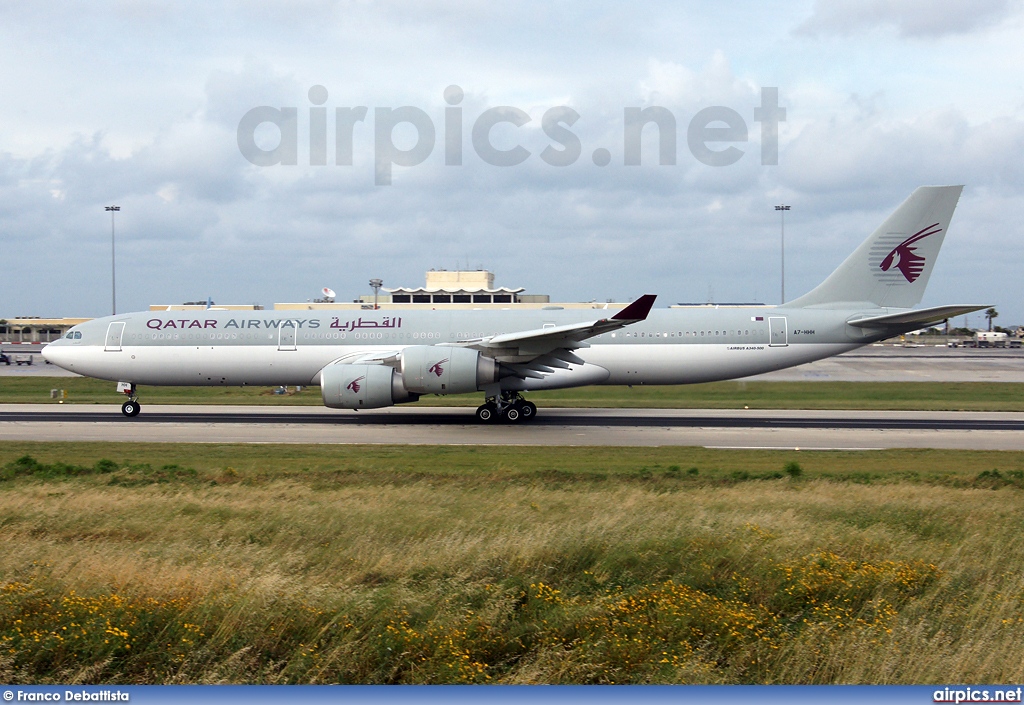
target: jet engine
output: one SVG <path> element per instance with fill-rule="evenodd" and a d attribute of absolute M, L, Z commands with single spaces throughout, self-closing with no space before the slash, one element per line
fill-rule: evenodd
<path fill-rule="evenodd" d="M 409 391 L 419 394 L 451 394 L 476 392 L 485 385 L 497 382 L 499 366 L 493 359 L 482 356 L 479 352 L 466 348 L 439 346 L 411 346 L 401 350 L 400 369 L 405 386 Z"/>
<path fill-rule="evenodd" d="M 321 390 L 324 403 L 327 407 L 349 409 L 369 409 L 386 407 L 398 403 L 417 400 L 418 396 L 407 391 L 402 383 L 401 377 L 394 368 L 384 365 L 335 364 L 327 366 L 321 372 Z"/>
<path fill-rule="evenodd" d="M 398 369 L 384 364 L 332 364 L 321 370 L 321 388 L 324 404 L 329 408 L 360 409 L 382 408 L 399 403 L 415 401 L 423 394 L 451 394 L 475 392 L 499 379 L 499 364 L 471 349 L 440 346 L 410 346 L 399 352 Z"/>

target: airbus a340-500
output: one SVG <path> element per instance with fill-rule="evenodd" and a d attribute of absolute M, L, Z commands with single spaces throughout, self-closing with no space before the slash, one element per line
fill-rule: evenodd
<path fill-rule="evenodd" d="M 140 413 L 136 385 L 320 385 L 325 405 L 341 409 L 373 409 L 417 400 L 421 395 L 484 392 L 484 403 L 475 411 L 479 420 L 516 422 L 533 418 L 537 407 L 522 396 L 525 392 L 593 385 L 670 385 L 724 380 L 759 374 L 821 359 L 986 306 L 952 305 L 912 310 L 920 301 L 961 192 L 961 186 L 920 187 L 820 285 L 803 296 L 779 306 L 715 306 L 653 309 L 654 295 L 646 295 L 610 316 L 595 319 L 595 310 L 437 310 L 363 311 L 352 317 L 258 311 L 142 312 L 105 317 L 78 325 L 42 351 L 46 360 L 75 373 L 118 382 L 118 389 L 129 396 L 121 411 L 130 418 Z"/>

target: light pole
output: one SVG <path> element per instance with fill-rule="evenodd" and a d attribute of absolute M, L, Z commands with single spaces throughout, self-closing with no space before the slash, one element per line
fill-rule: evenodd
<path fill-rule="evenodd" d="M 114 206 L 106 206 L 105 210 L 111 213 L 111 250 L 112 272 L 112 315 L 116 315 L 116 281 L 115 258 L 115 213 L 120 211 L 120 206 L 112 205 Z"/>
<path fill-rule="evenodd" d="M 781 297 L 780 304 L 785 304 L 785 275 L 784 238 L 784 213 L 792 208 L 788 205 L 784 205 L 780 204 L 775 206 L 775 210 L 780 212 L 781 222 Z"/>
<path fill-rule="evenodd" d="M 378 278 L 374 278 L 369 281 L 369 285 L 373 288 L 374 292 L 374 310 L 378 310 L 378 294 L 379 290 L 382 286 L 382 280 Z"/>

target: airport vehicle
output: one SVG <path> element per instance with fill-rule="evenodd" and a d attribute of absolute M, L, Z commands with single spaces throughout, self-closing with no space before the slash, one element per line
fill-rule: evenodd
<path fill-rule="evenodd" d="M 342 409 L 373 409 L 416 400 L 422 395 L 484 392 L 485 401 L 476 411 L 478 420 L 516 422 L 533 418 L 537 407 L 522 396 L 529 391 L 601 384 L 658 385 L 704 382 L 745 377 L 829 357 L 988 305 L 950 305 L 916 310 L 963 187 L 920 187 L 821 284 L 805 295 L 779 306 L 713 306 L 653 309 L 654 295 L 644 295 L 620 311 L 599 317 L 596 310 L 410 310 L 308 313 L 259 311 L 143 312 L 111 316 L 80 324 L 42 350 L 45 359 L 78 374 L 117 381 L 119 391 L 129 395 L 121 410 L 130 417 L 140 413 L 136 385 L 320 385 L 325 405 Z"/>
<path fill-rule="evenodd" d="M 8 366 L 12 364 L 9 356 L 2 352 L 0 352 L 0 364 L 4 364 Z"/>
<path fill-rule="evenodd" d="M 998 331 L 979 331 L 975 333 L 972 347 L 984 348 L 989 347 L 1009 347 L 1009 337 L 1007 333 Z"/>
<path fill-rule="evenodd" d="M 33 355 L 29 354 L 13 354 L 13 360 L 16 365 L 20 366 L 24 364 L 29 366 L 33 365 L 34 359 Z"/>

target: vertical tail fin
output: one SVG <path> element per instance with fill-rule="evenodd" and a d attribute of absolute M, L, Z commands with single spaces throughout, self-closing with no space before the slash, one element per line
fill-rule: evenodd
<path fill-rule="evenodd" d="M 866 303 L 879 307 L 909 308 L 920 302 L 963 187 L 959 186 L 918 187 L 886 220 L 883 224 L 820 285 L 807 294 L 785 305 L 796 307 L 832 307 L 850 304 L 861 306 Z"/>

